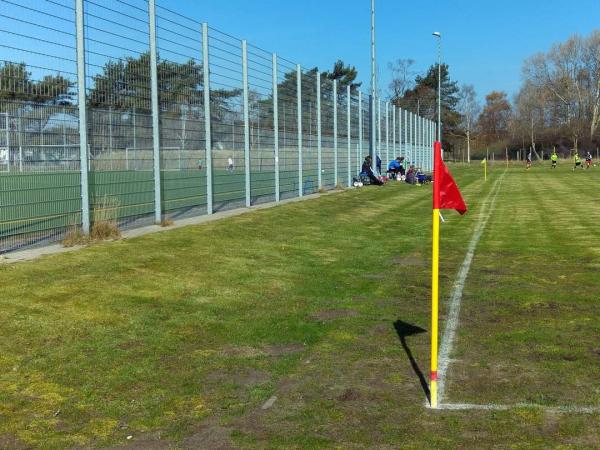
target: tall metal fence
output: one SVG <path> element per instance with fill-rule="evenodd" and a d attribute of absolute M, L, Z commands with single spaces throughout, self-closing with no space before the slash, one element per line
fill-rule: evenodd
<path fill-rule="evenodd" d="M 425 172 L 432 169 L 431 149 L 435 134 L 434 123 L 323 76 L 318 69 L 304 67 L 149 0 L 0 0 L 0 253 L 62 239 L 69 230 L 80 229 L 85 233 L 109 210 L 122 228 L 137 226 L 301 196 L 341 185 L 350 187 L 372 145 L 385 170 L 388 161 L 399 155 Z M 376 121 L 376 136 L 371 136 L 371 119 Z"/>

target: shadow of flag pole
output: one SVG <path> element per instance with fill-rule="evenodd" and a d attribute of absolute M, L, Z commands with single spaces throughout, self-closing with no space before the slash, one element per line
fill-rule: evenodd
<path fill-rule="evenodd" d="M 432 301 L 431 354 L 430 393 L 430 408 L 438 408 L 438 397 L 437 393 L 438 383 L 438 342 L 439 302 L 439 250 L 441 209 L 454 209 L 462 215 L 466 213 L 467 209 L 461 194 L 452 176 L 445 165 L 441 156 L 441 142 L 435 141 L 434 146 L 433 200 L 432 227 Z"/>

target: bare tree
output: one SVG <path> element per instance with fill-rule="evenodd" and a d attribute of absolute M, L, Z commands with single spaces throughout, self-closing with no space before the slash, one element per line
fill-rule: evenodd
<path fill-rule="evenodd" d="M 583 61 L 587 77 L 586 84 L 588 89 L 588 93 L 590 113 L 590 138 L 593 140 L 600 126 L 600 30 L 596 30 L 587 40 L 583 52 Z"/>
<path fill-rule="evenodd" d="M 522 135 L 526 135 L 531 144 L 531 148 L 537 159 L 541 159 L 537 151 L 537 137 L 545 128 L 545 108 L 548 103 L 545 91 L 527 80 L 515 98 L 516 111 L 514 119 L 516 132 Z"/>
<path fill-rule="evenodd" d="M 490 143 L 503 141 L 509 137 L 509 126 L 512 112 L 512 108 L 508 100 L 505 92 L 493 91 L 486 96 L 486 102 L 478 119 L 478 126 L 485 139 Z"/>
<path fill-rule="evenodd" d="M 538 125 L 556 130 L 561 134 L 569 136 L 576 152 L 582 139 L 591 142 L 596 138 L 600 124 L 600 31 L 595 31 L 592 35 L 586 38 L 576 35 L 561 43 L 554 45 L 549 52 L 535 55 L 526 61 L 523 70 L 525 91 L 535 91 L 536 100 L 544 99 L 542 107 L 544 118 Z"/>
<path fill-rule="evenodd" d="M 467 144 L 467 162 L 470 163 L 471 145 L 471 134 L 474 128 L 475 122 L 481 111 L 481 107 L 477 100 L 476 92 L 473 85 L 463 85 L 458 93 L 459 97 L 458 110 L 462 116 L 461 122 L 462 127 L 465 131 Z"/>
<path fill-rule="evenodd" d="M 415 83 L 414 81 L 416 73 L 413 69 L 415 62 L 413 59 L 399 59 L 388 64 L 388 68 L 392 73 L 392 80 L 389 85 L 390 94 L 393 99 L 403 98 L 406 92 L 413 88 Z"/>

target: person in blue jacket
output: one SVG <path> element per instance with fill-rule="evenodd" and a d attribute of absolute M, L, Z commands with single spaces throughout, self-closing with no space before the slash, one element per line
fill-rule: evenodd
<path fill-rule="evenodd" d="M 388 166 L 388 174 L 389 172 L 392 176 L 396 176 L 399 174 L 402 176 L 406 175 L 405 174 L 405 170 L 403 165 L 404 159 L 403 157 L 397 157 L 397 158 L 391 161 Z"/>
<path fill-rule="evenodd" d="M 388 165 L 388 171 L 392 176 L 396 176 L 399 172 L 401 166 L 400 162 L 400 158 L 395 158 L 395 159 L 391 161 Z"/>

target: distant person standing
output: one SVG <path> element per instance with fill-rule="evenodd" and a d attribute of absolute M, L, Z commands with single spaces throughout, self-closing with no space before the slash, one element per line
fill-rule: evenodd
<path fill-rule="evenodd" d="M 234 170 L 234 162 L 232 157 L 230 156 L 227 161 L 227 165 L 226 170 L 230 173 L 232 173 Z"/>
<path fill-rule="evenodd" d="M 588 168 L 589 169 L 592 165 L 592 156 L 590 152 L 588 151 L 586 155 L 585 161 L 586 163 L 586 168 Z"/>
<path fill-rule="evenodd" d="M 530 151 L 527 155 L 526 164 L 526 169 L 529 170 L 530 170 L 532 162 L 532 154 Z"/>
<path fill-rule="evenodd" d="M 574 156 L 574 164 L 573 171 L 575 171 L 575 169 L 579 167 L 583 169 L 583 168 L 579 154 L 576 152 Z"/>
<path fill-rule="evenodd" d="M 551 156 L 551 165 L 552 169 L 555 169 L 557 165 L 558 157 L 558 156 L 555 150 L 554 150 Z"/>
<path fill-rule="evenodd" d="M 202 170 L 203 166 L 203 161 L 202 159 L 198 159 L 198 170 Z"/>

